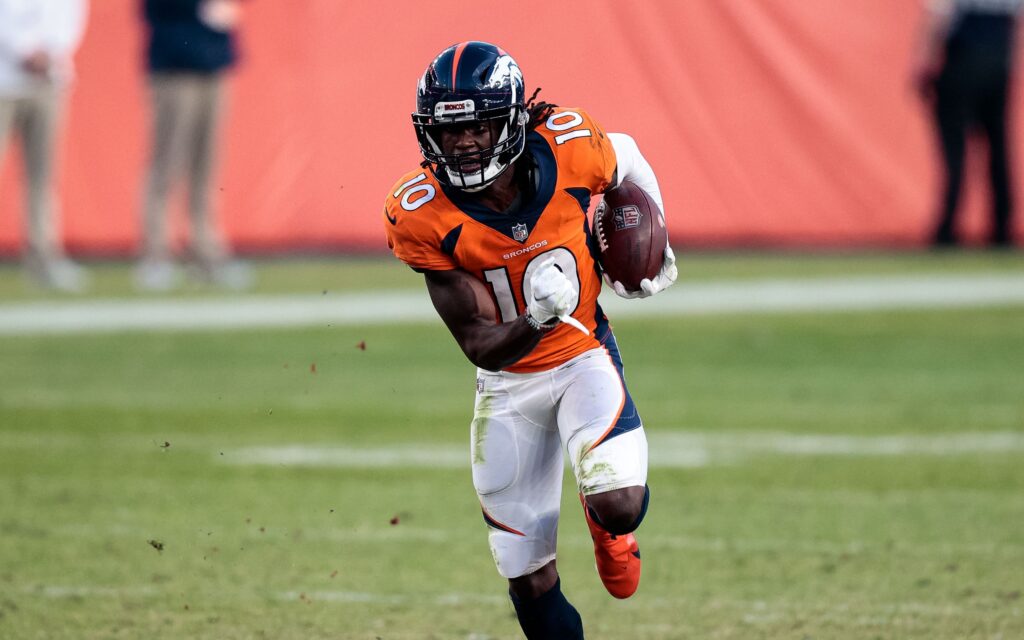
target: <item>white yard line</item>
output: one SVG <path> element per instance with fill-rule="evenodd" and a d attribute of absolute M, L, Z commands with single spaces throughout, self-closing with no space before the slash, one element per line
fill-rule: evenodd
<path fill-rule="evenodd" d="M 453 606 L 467 604 L 501 605 L 508 602 L 507 597 L 496 593 L 447 593 L 427 595 L 326 590 L 311 591 L 306 592 L 294 591 L 279 592 L 276 596 L 278 600 L 385 605 L 433 604 L 439 606 Z M 827 619 L 849 621 L 865 614 L 879 615 L 878 619 L 890 624 L 892 615 L 909 614 L 940 615 L 951 616 L 966 613 L 966 608 L 955 604 L 908 601 L 888 604 L 867 602 L 847 603 L 821 606 L 815 610 L 816 619 Z M 801 611 L 806 613 L 808 603 L 801 601 L 715 598 L 707 603 L 697 603 L 717 609 L 725 608 L 732 610 L 749 611 L 750 623 L 764 622 L 782 618 Z M 694 604 L 694 600 L 681 597 L 661 597 L 648 595 L 643 598 L 645 606 L 654 608 L 677 607 Z"/>
<path fill-rule="evenodd" d="M 477 593 L 445 593 L 426 595 L 394 594 L 384 594 L 365 592 L 326 590 L 315 590 L 306 592 L 288 591 L 277 594 L 278 599 L 288 601 L 306 600 L 316 602 L 376 604 L 430 604 L 438 606 L 457 606 L 467 604 L 500 604 L 506 602 L 507 598 L 503 596 Z"/>
<path fill-rule="evenodd" d="M 971 542 L 958 540 L 941 541 L 903 540 L 893 542 L 855 539 L 765 538 L 746 536 L 726 537 L 706 537 L 645 532 L 643 542 L 651 549 L 707 554 L 777 554 L 783 556 L 856 555 L 925 558 L 967 556 L 1015 560 L 1024 555 L 1024 544 L 1014 541 Z M 321 545 L 356 544 L 370 548 L 402 544 L 451 546 L 460 536 L 447 529 L 429 529 L 403 523 L 397 525 L 353 528 L 341 524 L 336 527 L 301 527 L 301 541 Z M 191 537 L 176 538 L 167 553 L 194 552 L 204 544 L 232 542 L 237 543 L 295 541 L 292 527 L 270 527 L 258 534 L 252 527 L 240 531 L 236 526 L 219 525 L 215 531 L 196 530 Z M 61 525 L 50 531 L 51 535 L 78 540 L 131 540 L 133 545 L 142 545 L 152 532 L 122 524 L 102 525 L 87 521 Z M 26 587 L 26 591 L 35 590 L 51 597 L 68 597 L 78 595 L 117 595 L 113 591 L 100 587 L 52 586 L 43 591 L 43 587 Z M 593 541 L 583 532 L 567 532 L 559 536 L 559 545 L 579 549 L 591 549 Z M 835 505 L 834 492 L 825 490 L 818 493 L 815 504 Z M 770 504 L 778 504 L 779 492 L 773 491 L 764 498 Z M 564 504 L 563 517 L 573 517 L 571 508 Z M 881 503 L 886 499 L 880 498 L 874 502 Z"/>
<path fill-rule="evenodd" d="M 208 330 L 269 327 L 326 326 L 437 321 L 437 317 L 424 290 L 317 295 L 241 296 L 231 298 L 57 301 L 0 304 L 0 335 L 23 335 L 114 332 L 129 330 Z M 637 316 L 842 311 L 889 309 L 956 308 L 1024 303 L 1024 274 L 992 274 L 844 277 L 682 283 L 651 299 L 626 301 L 606 292 L 600 302 L 612 319 Z"/>
<path fill-rule="evenodd" d="M 946 456 L 968 454 L 1024 454 L 1024 432 L 998 432 L 876 436 L 733 432 L 662 432 L 648 432 L 650 467 L 691 468 L 733 463 L 749 458 L 771 455 L 794 456 Z M 313 467 L 364 468 L 398 467 L 464 468 L 469 465 L 469 446 L 420 444 L 411 444 L 387 447 L 349 447 L 326 442 L 322 445 L 302 444 L 250 447 L 226 451 L 215 456 L 216 461 L 228 464 Z"/>
<path fill-rule="evenodd" d="M 150 585 L 124 586 L 111 587 L 94 585 L 39 585 L 22 589 L 26 593 L 41 596 L 50 599 L 79 598 L 119 598 L 156 595 L 158 591 Z"/>
<path fill-rule="evenodd" d="M 455 606 L 467 604 L 497 604 L 507 601 L 503 596 L 477 593 L 444 593 L 428 595 L 382 594 L 363 592 L 327 590 L 312 590 L 307 592 L 293 591 L 280 592 L 276 594 L 277 599 L 287 601 L 307 600 L 324 602 L 378 604 L 431 604 L 439 606 Z M 124 598 L 159 595 L 160 591 L 148 585 L 128 587 L 112 587 L 93 585 L 41 585 L 23 588 L 24 593 L 40 596 L 49 599 L 84 598 Z"/>
<path fill-rule="evenodd" d="M 340 604 L 353 604 L 363 606 L 429 606 L 440 607 L 469 606 L 506 607 L 509 600 L 495 588 L 485 593 L 471 592 L 426 593 L 418 594 L 336 590 L 278 591 L 273 596 L 277 601 Z M 819 621 L 832 621 L 859 626 L 905 626 L 918 616 L 945 618 L 979 614 L 976 610 L 952 603 L 906 601 L 895 603 L 856 602 L 812 607 L 812 616 Z M 693 606 L 703 609 L 735 611 L 741 614 L 745 623 L 753 626 L 775 623 L 798 614 L 807 617 L 808 605 L 802 601 L 725 598 L 717 597 L 707 601 L 680 596 L 660 596 L 647 593 L 642 602 L 649 610 Z M 71 598 L 80 599 L 150 597 L 162 596 L 160 591 L 150 586 L 122 587 L 42 585 L 23 589 L 24 593 L 54 600 Z M 672 630 L 655 623 L 647 623 L 636 628 L 656 630 Z M 470 632 L 468 640 L 485 640 L 491 636 Z M 1012 616 L 1020 616 L 1020 609 L 1015 607 L 1006 613 Z M 900 616 L 911 616 L 906 621 Z"/>
<path fill-rule="evenodd" d="M 322 446 L 298 444 L 292 445 L 252 447 L 223 451 L 224 455 L 217 456 L 220 462 L 237 465 L 256 465 L 320 467 L 367 468 L 413 467 L 440 468 L 460 468 L 468 466 L 470 457 L 468 445 L 462 446 L 423 444 L 418 443 L 388 447 L 348 447 L 329 444 Z"/>

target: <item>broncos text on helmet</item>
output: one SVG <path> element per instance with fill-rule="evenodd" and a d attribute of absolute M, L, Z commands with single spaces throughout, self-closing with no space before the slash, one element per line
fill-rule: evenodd
<path fill-rule="evenodd" d="M 515 60 L 498 46 L 480 41 L 467 41 L 447 47 L 429 65 L 418 83 L 416 110 L 412 116 L 421 152 L 428 166 L 440 183 L 468 191 L 479 191 L 492 183 L 519 157 L 525 146 L 527 116 L 525 104 L 523 76 Z M 470 151 L 445 150 L 442 146 L 442 132 L 447 128 L 483 125 L 490 133 L 490 145 L 482 149 Z"/>

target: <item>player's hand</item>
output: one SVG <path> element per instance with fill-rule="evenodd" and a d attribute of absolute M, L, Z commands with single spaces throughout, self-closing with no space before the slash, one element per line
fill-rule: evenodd
<path fill-rule="evenodd" d="M 203 0 L 199 6 L 199 18 L 206 26 L 215 31 L 228 33 L 237 26 L 241 16 L 241 3 L 237 0 Z"/>
<path fill-rule="evenodd" d="M 576 306 L 578 299 L 578 294 L 572 284 L 562 271 L 555 266 L 554 259 L 550 258 L 539 265 L 530 278 L 531 299 L 528 304 L 528 314 L 541 324 L 550 324 L 552 320 L 566 316 Z"/>
<path fill-rule="evenodd" d="M 619 282 L 611 281 L 605 273 L 605 280 L 618 296 L 629 299 L 650 297 L 669 287 L 676 281 L 678 272 L 674 253 L 670 246 L 666 245 L 662 267 L 659 273 L 652 279 L 643 279 L 640 283 L 640 291 L 629 291 Z"/>

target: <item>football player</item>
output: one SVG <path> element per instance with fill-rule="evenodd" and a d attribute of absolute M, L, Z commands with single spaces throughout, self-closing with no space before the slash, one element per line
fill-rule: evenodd
<path fill-rule="evenodd" d="M 508 580 L 511 599 L 527 639 L 583 639 L 581 616 L 562 594 L 555 562 L 564 450 L 568 453 L 594 546 L 598 572 L 607 590 L 617 598 L 628 598 L 638 588 L 641 560 L 635 535 L 648 507 L 647 446 L 642 423 L 624 381 L 618 346 L 598 300 L 602 279 L 586 215 L 592 197 L 629 180 L 642 187 L 663 207 L 656 176 L 630 136 L 605 132 L 584 110 L 536 102 L 537 91 L 526 101 L 522 72 L 511 56 L 493 44 L 470 40 L 448 47 L 432 61 L 419 81 L 413 124 L 424 161 L 420 167 L 399 179 L 386 198 L 384 222 L 389 245 L 399 259 L 423 274 L 434 307 L 470 361 L 478 367 L 476 401 L 471 429 L 472 473 L 498 572 Z M 608 283 L 623 297 L 647 297 L 671 285 L 676 277 L 675 256 L 667 245 L 663 269 L 634 292 L 617 283 Z"/>

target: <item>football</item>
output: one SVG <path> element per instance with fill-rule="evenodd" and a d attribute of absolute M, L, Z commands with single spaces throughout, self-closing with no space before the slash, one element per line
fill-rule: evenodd
<path fill-rule="evenodd" d="M 640 283 L 644 278 L 653 279 L 662 267 L 667 239 L 667 231 L 662 213 L 654 200 L 641 187 L 625 180 L 619 187 L 606 191 L 603 200 L 595 210 L 593 221 L 593 233 L 597 241 L 600 253 L 599 259 L 602 267 L 610 279 L 621 283 L 628 291 L 635 292 L 640 290 Z"/>

